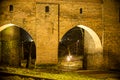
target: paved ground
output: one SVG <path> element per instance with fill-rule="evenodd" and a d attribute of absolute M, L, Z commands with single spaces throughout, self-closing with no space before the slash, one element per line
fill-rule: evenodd
<path fill-rule="evenodd" d="M 17 74 L 25 76 L 28 76 L 42 78 L 61 80 L 120 80 L 120 72 L 118 71 L 101 71 L 85 70 L 69 71 L 63 71 L 50 68 L 46 68 L 30 69 L 21 68 L 5 67 L 0 67 L 0 71 L 3 72 L 11 73 L 13 74 Z M 37 80 L 39 80 L 38 78 Z M 47 79 L 43 79 L 45 80 Z"/>
<path fill-rule="evenodd" d="M 79 74 L 86 75 L 90 77 L 99 78 L 99 79 L 112 80 L 120 80 L 120 72 L 118 71 L 92 71 L 86 70 L 88 71 L 77 71 Z"/>

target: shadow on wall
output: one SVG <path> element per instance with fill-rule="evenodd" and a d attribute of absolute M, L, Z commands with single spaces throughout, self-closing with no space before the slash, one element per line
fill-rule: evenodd
<path fill-rule="evenodd" d="M 116 0 L 114 1 L 120 3 L 120 0 Z"/>
<path fill-rule="evenodd" d="M 5 0 L 0 0 L 0 3 L 4 1 Z"/>
<path fill-rule="evenodd" d="M 118 71 L 120 71 L 120 55 L 117 54 L 109 51 L 108 54 L 109 54 L 108 57 L 108 64 L 109 70 Z"/>

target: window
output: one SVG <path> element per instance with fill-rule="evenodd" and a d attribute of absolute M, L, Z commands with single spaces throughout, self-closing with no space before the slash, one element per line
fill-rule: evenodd
<path fill-rule="evenodd" d="M 80 14 L 82 14 L 82 8 L 80 8 Z"/>
<path fill-rule="evenodd" d="M 13 5 L 9 5 L 9 11 L 12 12 L 13 10 Z"/>
<path fill-rule="evenodd" d="M 46 6 L 45 8 L 45 12 L 48 13 L 49 11 L 49 6 Z"/>
<path fill-rule="evenodd" d="M 119 24 L 120 22 L 120 7 L 119 9 Z"/>

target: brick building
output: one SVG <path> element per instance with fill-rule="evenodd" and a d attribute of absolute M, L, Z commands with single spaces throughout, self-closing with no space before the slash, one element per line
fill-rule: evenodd
<path fill-rule="evenodd" d="M 1 1 L 0 2 L 0 29 L 1 33 L 0 40 L 0 59 L 1 63 L 9 64 L 14 65 L 19 65 L 20 63 L 20 59 L 19 57 L 22 51 L 22 46 L 18 45 L 21 38 L 21 36 L 19 28 L 25 31 L 29 34 L 31 38 L 34 42 L 36 49 L 35 53 L 36 55 L 35 65 L 46 64 L 57 64 L 59 61 L 59 47 L 60 43 L 62 40 L 64 35 L 70 30 L 76 27 L 80 29 L 84 30 L 84 38 L 83 36 L 84 43 L 82 48 L 84 52 L 83 55 L 85 59 L 81 61 L 84 66 L 88 69 L 119 69 L 120 65 L 120 40 L 119 42 L 120 34 L 120 27 L 119 29 L 120 23 L 120 8 L 119 4 L 120 4 L 118 0 L 56 0 L 45 0 L 47 1 L 41 0 L 24 0 L 26 1 L 20 0 L 3 0 Z M 7 28 L 11 28 L 8 30 L 7 32 Z"/>

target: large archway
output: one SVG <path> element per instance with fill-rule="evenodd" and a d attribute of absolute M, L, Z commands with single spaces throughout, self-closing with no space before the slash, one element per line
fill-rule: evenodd
<path fill-rule="evenodd" d="M 35 43 L 33 39 L 28 32 L 27 33 L 24 29 L 17 25 L 13 24 L 7 24 L 0 27 L 0 63 L 3 65 L 16 66 L 21 67 L 19 66 L 28 68 L 30 67 L 34 67 L 35 63 L 36 55 L 36 48 Z"/>
<path fill-rule="evenodd" d="M 86 26 L 80 25 L 78 25 L 74 27 L 67 32 L 66 33 L 62 38 L 60 43 L 59 44 L 59 51 L 58 55 L 59 61 L 59 65 L 65 68 L 67 68 L 69 67 L 69 70 L 71 66 L 71 69 L 87 69 L 91 70 L 102 69 L 103 61 L 103 50 L 100 39 L 99 38 L 97 34 L 90 28 Z"/>

